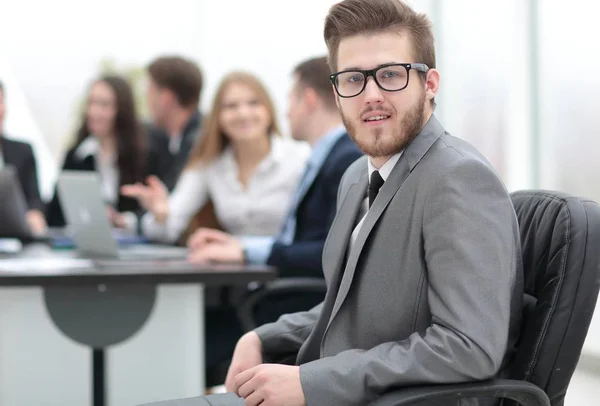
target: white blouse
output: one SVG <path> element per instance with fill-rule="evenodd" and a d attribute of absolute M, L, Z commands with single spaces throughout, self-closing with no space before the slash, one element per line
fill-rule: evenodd
<path fill-rule="evenodd" d="M 116 160 L 116 156 L 102 158 L 100 152 L 100 145 L 98 140 L 95 136 L 91 135 L 82 141 L 73 154 L 77 159 L 82 161 L 89 156 L 94 156 L 96 170 L 100 176 L 102 191 L 102 196 L 105 203 L 116 204 L 118 200 L 118 194 L 120 178 Z"/>
<path fill-rule="evenodd" d="M 310 155 L 310 147 L 305 143 L 274 136 L 271 143 L 271 150 L 268 156 L 261 162 L 244 189 L 238 178 L 238 168 L 231 147 L 226 148 L 222 155 L 209 165 L 183 170 L 175 188 L 169 197 L 167 220 L 163 223 L 158 223 L 150 211 L 142 217 L 142 231 L 145 236 L 153 240 L 172 243 L 176 241 L 194 216 L 210 198 L 214 206 L 216 217 L 227 232 L 234 235 L 275 235 L 280 232 L 296 188 Z"/>

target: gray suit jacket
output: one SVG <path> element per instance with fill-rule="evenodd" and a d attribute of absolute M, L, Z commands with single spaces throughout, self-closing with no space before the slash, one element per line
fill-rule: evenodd
<path fill-rule="evenodd" d="M 507 191 L 487 160 L 469 144 L 448 134 L 433 115 L 422 131 L 404 151 L 367 214 L 353 248 L 349 251 L 349 240 L 368 186 L 367 157 L 359 159 L 345 173 L 338 194 L 338 211 L 324 248 L 323 265 L 328 291 L 324 302 L 310 311 L 283 316 L 277 322 L 257 328 L 267 360 L 278 361 L 293 353 L 300 368 L 301 381 L 308 406 L 330 405 L 335 406 L 364 405 L 391 388 L 425 384 L 452 383 L 479 380 L 497 376 L 510 356 L 519 333 L 522 293 L 522 277 L 520 243 L 516 217 Z"/>

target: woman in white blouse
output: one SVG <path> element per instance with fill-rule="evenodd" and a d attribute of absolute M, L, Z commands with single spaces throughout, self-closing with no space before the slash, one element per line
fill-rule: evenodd
<path fill-rule="evenodd" d="M 224 78 L 217 89 L 210 116 L 204 125 L 202 137 L 190 154 L 188 163 L 171 195 L 156 177 L 150 177 L 145 185 L 139 184 L 124 186 L 121 191 L 125 196 L 136 197 L 148 212 L 142 217 L 142 231 L 149 239 L 172 243 L 177 241 L 195 215 L 211 199 L 217 219 L 226 232 L 236 235 L 273 235 L 279 233 L 296 187 L 304 170 L 310 152 L 307 145 L 282 137 L 278 126 L 274 107 L 265 87 L 256 76 L 243 72 L 234 72 Z"/>

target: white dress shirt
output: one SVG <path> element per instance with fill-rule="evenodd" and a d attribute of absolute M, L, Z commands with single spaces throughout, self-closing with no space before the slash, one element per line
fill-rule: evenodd
<path fill-rule="evenodd" d="M 181 147 L 182 138 L 182 134 L 178 134 L 169 137 L 169 152 L 173 155 L 174 155 L 178 154 Z"/>
<path fill-rule="evenodd" d="M 386 181 L 394 167 L 398 161 L 402 154 L 402 152 L 396 154 L 389 158 L 383 166 L 379 169 L 379 173 L 383 180 Z M 359 232 L 361 228 L 369 208 L 368 205 L 368 197 L 363 202 L 363 206 L 361 209 L 360 213 L 363 213 L 361 219 L 353 231 L 351 235 L 351 247 L 353 246 Z M 371 174 L 378 169 L 372 164 L 370 156 L 368 159 L 368 178 L 370 183 Z"/>
<path fill-rule="evenodd" d="M 108 157 L 102 157 L 100 151 L 100 147 L 98 139 L 94 136 L 90 135 L 84 140 L 80 144 L 75 151 L 74 154 L 77 159 L 82 161 L 89 156 L 94 156 L 96 170 L 100 175 L 102 187 L 102 195 L 104 202 L 112 205 L 116 205 L 118 198 L 120 178 L 116 160 L 116 156 Z"/>
<path fill-rule="evenodd" d="M 142 231 L 149 239 L 167 242 L 175 242 L 195 215 L 210 198 L 214 206 L 216 217 L 227 232 L 234 235 L 274 235 L 280 231 L 293 195 L 311 152 L 308 144 L 273 135 L 270 154 L 262 161 L 244 189 L 238 178 L 239 172 L 231 147 L 226 148 L 222 155 L 207 166 L 184 170 L 168 201 L 169 212 L 165 223 L 159 223 L 149 211 L 144 215 L 142 221 Z"/>

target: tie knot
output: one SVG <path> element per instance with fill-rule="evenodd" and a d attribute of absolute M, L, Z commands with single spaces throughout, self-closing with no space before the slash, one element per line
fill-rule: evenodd
<path fill-rule="evenodd" d="M 384 183 L 384 181 L 380 174 L 376 169 L 371 175 L 369 185 L 369 189 L 373 191 L 378 192 L 381 187 Z"/>
<path fill-rule="evenodd" d="M 368 189 L 369 207 L 371 207 L 380 189 L 384 182 L 383 178 L 381 176 L 378 171 L 374 171 L 371 175 Z"/>

